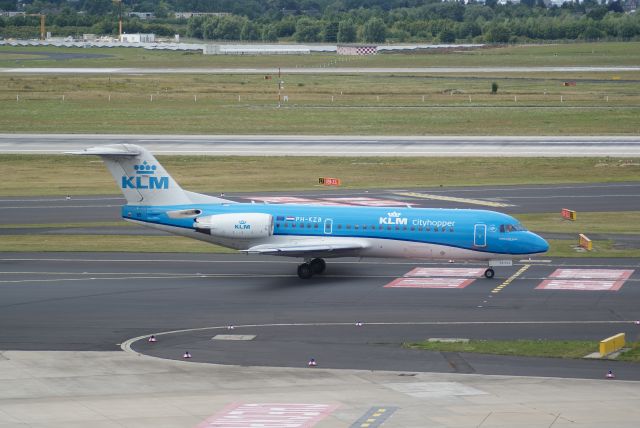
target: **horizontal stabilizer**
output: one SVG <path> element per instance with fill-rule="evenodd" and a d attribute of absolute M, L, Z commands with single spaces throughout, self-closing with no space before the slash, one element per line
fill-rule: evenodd
<path fill-rule="evenodd" d="M 66 152 L 67 154 L 80 155 L 87 155 L 110 156 L 137 156 L 142 154 L 142 151 L 137 150 L 133 149 L 131 145 L 113 145 L 109 146 L 98 146 L 86 148 L 82 150 L 78 151 Z"/>

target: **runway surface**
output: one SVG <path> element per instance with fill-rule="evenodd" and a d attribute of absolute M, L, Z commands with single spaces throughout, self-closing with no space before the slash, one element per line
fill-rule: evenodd
<path fill-rule="evenodd" d="M 15 74 L 134 74 L 138 75 L 153 74 L 275 74 L 279 72 L 285 74 L 379 74 L 402 73 L 428 73 L 441 74 L 474 73 L 561 73 L 569 72 L 576 73 L 640 71 L 640 66 L 562 66 L 554 67 L 548 66 L 530 67 L 399 67 L 395 68 L 367 67 L 299 67 L 271 68 L 267 67 L 247 68 L 182 67 L 178 68 L 168 68 L 164 67 L 148 68 L 81 67 L 62 67 L 58 68 L 48 67 L 40 67 L 0 68 L 0 73 Z"/>
<path fill-rule="evenodd" d="M 478 265 L 425 264 L 384 260 L 360 261 L 350 259 L 329 261 L 326 275 L 302 282 L 295 274 L 296 260 L 228 255 L 208 255 L 112 253 L 6 254 L 1 255 L 0 349 L 80 351 L 118 350 L 121 343 L 133 337 L 185 329 L 197 329 L 158 337 L 160 341 L 152 345 L 144 340 L 133 343 L 133 350 L 168 359 L 181 359 L 186 349 L 192 353 L 193 361 L 243 365 L 304 367 L 311 356 L 323 367 L 362 369 L 598 378 L 611 367 L 626 380 L 640 380 L 637 365 L 619 362 L 504 357 L 405 350 L 401 343 L 436 337 L 454 337 L 484 339 L 563 339 L 598 340 L 623 331 L 631 342 L 640 338 L 640 328 L 632 322 L 639 317 L 638 308 L 640 264 L 639 260 L 555 260 L 549 263 L 524 261 L 512 267 L 498 269 L 496 279 L 475 279 L 465 288 L 430 289 L 384 287 L 416 267 L 447 268 L 478 268 Z M 566 291 L 535 289 L 558 268 L 634 271 L 618 291 Z M 256 335 L 255 339 L 247 341 L 210 340 L 217 334 Z M 491 292 L 526 263 L 530 268 L 497 293 Z"/>
<path fill-rule="evenodd" d="M 179 135 L 137 135 L 27 134 L 0 134 L 0 153 L 58 153 L 80 150 L 92 145 L 127 143 L 143 145 L 155 154 L 190 154 L 256 156 L 264 155 L 313 156 L 467 156 L 494 157 L 498 154 L 502 157 L 572 157 L 576 156 L 631 157 L 640 157 L 640 138 L 636 136 L 547 136 L 543 137 L 525 136 L 453 136 L 449 137 L 411 136 L 227 136 Z"/>

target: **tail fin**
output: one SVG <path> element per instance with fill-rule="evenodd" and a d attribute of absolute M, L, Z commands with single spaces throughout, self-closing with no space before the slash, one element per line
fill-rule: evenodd
<path fill-rule="evenodd" d="M 194 198 L 198 199 L 197 203 L 202 203 L 204 198 L 210 203 L 222 203 L 227 201 L 221 199 L 184 191 L 155 158 L 151 153 L 142 147 L 130 144 L 117 144 L 92 147 L 71 154 L 86 155 L 96 155 L 101 157 L 112 174 L 116 182 L 120 187 L 128 203 L 132 205 L 179 205 L 195 203 Z"/>

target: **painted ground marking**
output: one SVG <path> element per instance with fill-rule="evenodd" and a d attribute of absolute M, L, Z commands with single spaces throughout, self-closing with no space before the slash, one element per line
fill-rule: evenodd
<path fill-rule="evenodd" d="M 284 196 L 256 196 L 252 197 L 243 197 L 243 199 L 267 203 L 282 204 L 315 205 L 330 206 L 358 206 L 381 207 L 394 207 L 412 205 L 402 201 L 367 197 L 348 197 L 316 198 L 307 198 Z"/>
<path fill-rule="evenodd" d="M 579 279 L 601 279 L 622 280 L 626 280 L 633 274 L 634 270 L 599 269 L 564 269 L 560 268 L 555 270 L 549 277 L 554 278 Z"/>
<path fill-rule="evenodd" d="M 501 291 L 526 271 L 531 265 L 525 264 L 527 265 L 522 266 L 519 270 L 498 286 L 491 291 L 491 292 L 495 294 L 500 292 Z"/>
<path fill-rule="evenodd" d="M 384 286 L 384 288 L 426 288 L 449 289 L 460 289 L 466 287 L 475 281 L 475 279 L 465 278 L 436 278 L 431 277 L 427 278 L 398 278 Z"/>
<path fill-rule="evenodd" d="M 267 203 L 282 204 L 312 205 L 339 206 L 350 205 L 348 204 L 329 201 L 321 201 L 313 199 L 294 197 L 285 197 L 287 196 L 277 197 L 256 196 L 254 197 L 244 197 L 243 199 L 255 201 L 259 201 Z"/>
<path fill-rule="evenodd" d="M 370 408 L 366 413 L 352 424 L 349 428 L 375 428 L 381 426 L 399 407 L 387 406 L 376 406 Z"/>
<path fill-rule="evenodd" d="M 404 277 L 470 277 L 477 278 L 483 276 L 485 269 L 483 268 L 430 268 L 418 267 L 405 274 Z"/>
<path fill-rule="evenodd" d="M 333 202 L 350 205 L 357 205 L 373 207 L 400 206 L 413 205 L 402 201 L 383 199 L 374 198 L 366 197 L 338 197 L 336 198 L 322 198 L 321 201 L 326 201 Z"/>
<path fill-rule="evenodd" d="M 608 269 L 563 269 L 561 268 L 554 271 L 549 277 L 550 279 L 543 280 L 535 289 L 548 290 L 592 291 L 617 291 L 623 286 L 625 282 L 634 272 L 634 270 Z"/>
<path fill-rule="evenodd" d="M 307 428 L 312 427 L 336 409 L 339 405 L 317 404 L 287 403 L 233 403 L 201 423 L 196 428 L 225 427 L 246 427 L 275 428 Z"/>
<path fill-rule="evenodd" d="M 479 205 L 493 207 L 510 207 L 515 205 L 505 203 L 475 199 L 468 198 L 464 198 L 432 194 L 412 192 L 397 192 L 396 195 L 405 196 L 416 198 L 454 202 L 476 205 Z"/>

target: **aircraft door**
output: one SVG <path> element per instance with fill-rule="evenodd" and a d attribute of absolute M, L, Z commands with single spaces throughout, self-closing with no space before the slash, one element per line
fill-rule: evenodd
<path fill-rule="evenodd" d="M 474 227 L 474 246 L 479 247 L 485 247 L 486 245 L 486 236 L 487 226 L 484 224 L 476 224 Z"/>
<path fill-rule="evenodd" d="M 324 226 L 324 234 L 328 235 L 332 234 L 332 219 L 325 219 Z"/>

